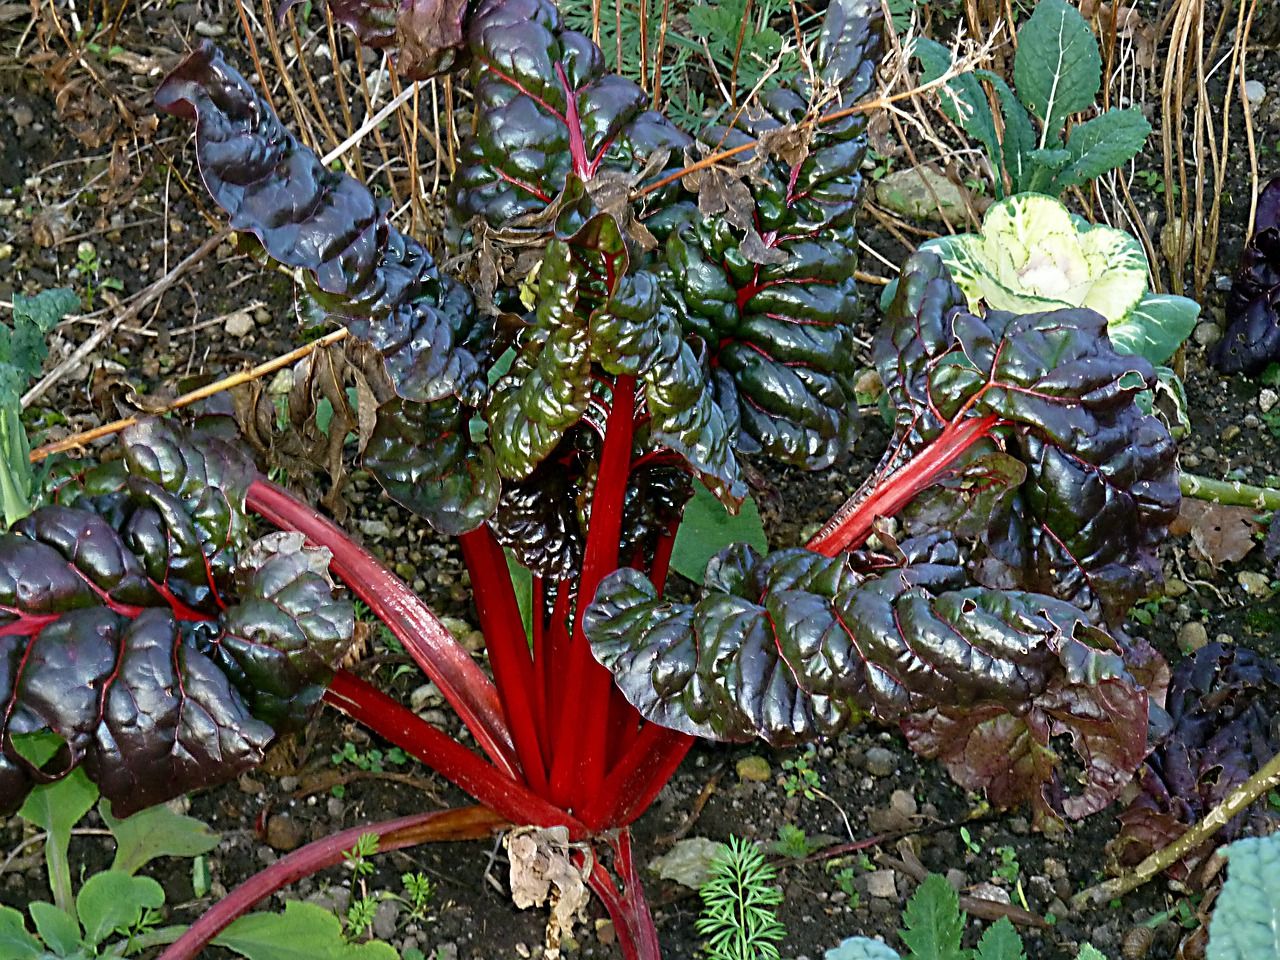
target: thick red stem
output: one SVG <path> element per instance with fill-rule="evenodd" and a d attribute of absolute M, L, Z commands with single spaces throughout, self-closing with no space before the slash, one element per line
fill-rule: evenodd
<path fill-rule="evenodd" d="M 932 441 L 901 467 L 871 489 L 870 494 L 861 491 L 843 505 L 806 546 L 810 550 L 829 556 L 860 547 L 870 535 L 876 518 L 893 516 L 907 505 L 920 493 L 935 482 L 967 450 L 990 433 L 1000 419 L 995 414 L 981 417 L 969 417 L 950 424 Z"/>
<path fill-rule="evenodd" d="M 545 826 L 566 825 L 575 837 L 586 836 L 583 824 L 535 793 L 522 783 L 505 774 L 376 688 L 345 671 L 339 671 L 325 694 L 325 701 L 412 755 L 503 817 L 515 823 Z"/>
<path fill-rule="evenodd" d="M 669 781 L 695 741 L 693 737 L 650 723 L 645 723 L 629 749 L 613 768 L 604 782 L 584 808 L 575 812 L 591 831 L 627 826 L 633 822 L 647 809 L 664 785 Z"/>
<path fill-rule="evenodd" d="M 289 854 L 250 878 L 214 904 L 176 941 L 161 954 L 160 960 L 188 960 L 195 957 L 232 922 L 252 909 L 255 905 L 291 883 L 343 862 L 343 854 L 356 845 L 362 835 L 372 833 L 379 837 L 379 853 L 425 843 L 484 838 L 510 825 L 485 807 L 474 806 L 455 810 L 435 811 L 352 828 L 311 843 Z"/>
<path fill-rule="evenodd" d="M 389 628 L 457 712 L 481 748 L 505 774 L 519 778 L 520 768 L 495 686 L 425 604 L 406 584 L 329 520 L 276 484 L 259 477 L 251 484 L 246 499 L 248 507 L 279 528 L 301 532 L 313 543 L 331 550 L 331 568 L 385 625 Z"/>
<path fill-rule="evenodd" d="M 487 524 L 458 538 L 472 582 L 472 592 L 503 709 L 526 780 L 539 794 L 547 793 L 547 770 L 541 747 L 534 689 L 534 671 L 528 641 L 506 558 L 490 528 Z"/>
<path fill-rule="evenodd" d="M 594 796 L 604 777 L 607 754 L 608 717 L 614 686 L 611 674 L 593 658 L 582 628 L 583 614 L 604 577 L 619 567 L 619 544 L 626 488 L 631 466 L 635 404 L 635 377 L 619 376 L 614 384 L 611 407 L 605 426 L 605 439 L 592 502 L 582 570 L 577 587 L 570 648 L 564 668 L 566 679 L 552 771 L 551 796 L 562 806 L 569 810 Z"/>
<path fill-rule="evenodd" d="M 599 855 L 595 856 L 586 882 L 601 900 L 613 921 L 619 945 L 626 960 L 661 960 L 661 950 L 656 930 L 631 849 L 630 831 L 625 829 L 606 841 L 613 854 L 614 871 L 622 885 L 619 889 Z"/>

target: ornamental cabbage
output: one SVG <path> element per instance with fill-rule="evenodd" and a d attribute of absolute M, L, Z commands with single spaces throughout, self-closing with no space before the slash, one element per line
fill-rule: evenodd
<path fill-rule="evenodd" d="M 1126 232 L 1083 220 L 1051 196 L 1024 192 L 992 205 L 985 215 L 980 233 L 940 237 L 926 242 L 920 249 L 931 250 L 941 257 L 975 313 L 985 308 L 1018 313 L 1035 313 L 1071 307 L 1091 309 L 1107 318 L 1109 338 L 1120 353 L 1139 354 L 1154 364 L 1165 364 L 1191 332 L 1199 312 L 1199 305 L 1187 298 L 1154 294 L 1148 290 L 1148 262 L 1139 242 Z"/>

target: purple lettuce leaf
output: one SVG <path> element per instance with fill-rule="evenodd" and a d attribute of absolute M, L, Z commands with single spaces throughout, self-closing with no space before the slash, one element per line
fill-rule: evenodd
<path fill-rule="evenodd" d="M 1223 338 L 1210 352 L 1209 361 L 1223 373 L 1242 373 L 1250 377 L 1261 373 L 1269 363 L 1280 361 L 1280 178 L 1271 181 L 1258 198 L 1255 232 L 1244 250 L 1227 304 L 1226 314 L 1228 326 Z"/>
<path fill-rule="evenodd" d="M 338 598 L 327 574 L 328 555 L 284 534 L 250 544 L 243 503 L 253 466 L 226 441 L 195 435 L 162 421 L 148 421 L 124 433 L 125 456 L 112 467 L 91 472 L 83 487 L 64 487 L 59 493 L 71 502 L 41 508 L 0 536 L 0 703 L 4 703 L 0 764 L 0 809 L 16 810 L 30 789 L 82 766 L 120 815 L 229 778 L 258 763 L 275 735 L 301 727 L 353 637 L 354 609 Z M 66 744 L 47 766 L 36 769 L 14 749 L 15 736 L 55 732 Z"/>
<path fill-rule="evenodd" d="M 1143 358 L 1116 353 L 1106 336 L 1104 318 L 1086 309 L 1019 315 L 990 310 L 984 318 L 969 314 L 939 259 L 920 253 L 908 262 L 896 297 L 874 344 L 874 358 L 895 412 L 895 435 L 883 462 L 859 495 L 864 499 L 906 479 L 912 459 L 966 422 L 989 419 L 970 455 L 992 456 L 995 450 L 1019 463 L 988 461 L 986 495 L 970 497 L 979 525 L 986 523 L 986 560 L 976 568 L 991 585 L 1012 585 L 1069 599 L 1114 623 L 1161 578 L 1155 550 L 1176 515 L 1180 497 L 1174 460 L 1176 446 L 1159 418 L 1141 413 L 1134 398 L 1154 382 L 1155 372 Z M 946 510 L 938 514 L 927 502 L 913 508 L 912 530 L 955 529 L 962 517 Z M 965 459 L 954 460 L 942 483 L 971 484 Z"/>
<path fill-rule="evenodd" d="M 829 558 L 804 550 L 781 550 L 763 559 L 741 544 L 729 548 L 711 562 L 701 598 L 691 605 L 664 600 L 647 577 L 626 569 L 606 577 L 583 621 L 595 657 L 610 670 L 624 695 L 648 720 L 689 734 L 723 740 L 759 738 L 778 746 L 835 735 L 863 711 L 884 722 L 901 722 L 916 750 L 942 758 L 961 782 L 988 787 L 993 800 L 1005 805 L 1029 800 L 1038 819 L 1091 812 L 1116 796 L 1146 750 L 1147 693 L 1126 670 L 1120 646 L 1072 604 L 1042 595 L 967 587 L 954 553 L 939 549 L 937 537 L 902 543 L 903 565 L 870 578 L 856 572 L 848 556 Z M 1068 797 L 1051 740 L 1066 733 L 1085 773 L 1082 793 Z M 987 734 L 1003 738 L 1000 749 L 978 759 L 967 752 Z"/>
<path fill-rule="evenodd" d="M 1121 833 L 1108 845 L 1108 855 L 1120 866 L 1131 866 L 1168 844 L 1201 819 L 1280 751 L 1280 730 L 1275 719 L 1280 713 L 1280 664 L 1247 648 L 1209 643 L 1175 667 L 1166 702 L 1173 727 L 1149 758 L 1137 775 L 1140 792 L 1120 815 Z M 1176 864 L 1170 874 L 1182 880 L 1220 843 L 1244 835 L 1266 835 L 1280 825 L 1280 815 L 1263 800 L 1236 816 L 1222 828 L 1222 835 Z"/>

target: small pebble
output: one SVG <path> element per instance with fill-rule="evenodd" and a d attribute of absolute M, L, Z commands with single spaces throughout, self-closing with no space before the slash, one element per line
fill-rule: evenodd
<path fill-rule="evenodd" d="M 1172 598 L 1180 597 L 1188 593 L 1189 589 L 1188 585 L 1181 579 L 1174 577 L 1167 580 L 1165 586 L 1165 595 Z"/>
<path fill-rule="evenodd" d="M 1177 647 L 1185 654 L 1189 654 L 1205 646 L 1208 642 L 1208 635 L 1205 626 L 1196 620 L 1183 625 L 1179 629 L 1177 635 Z"/>
<path fill-rule="evenodd" d="M 299 846 L 302 838 L 301 831 L 296 822 L 286 814 L 276 814 L 268 818 L 266 826 L 266 841 L 273 849 L 288 852 Z"/>
<path fill-rule="evenodd" d="M 868 894 L 872 897 L 879 898 L 897 898 L 897 893 L 895 876 L 893 870 L 877 870 L 867 875 L 865 879 Z"/>
<path fill-rule="evenodd" d="M 739 780 L 753 782 L 768 782 L 772 774 L 770 764 L 764 758 L 754 755 L 738 759 L 736 766 L 736 770 Z"/>
<path fill-rule="evenodd" d="M 1258 403 L 1260 410 L 1264 413 L 1270 412 L 1280 399 L 1280 393 L 1273 389 L 1269 388 L 1265 388 L 1259 392 Z"/>
<path fill-rule="evenodd" d="M 607 919 L 597 919 L 595 922 L 595 931 L 598 942 L 606 947 L 616 942 L 616 931 L 612 921 Z"/>
<path fill-rule="evenodd" d="M 247 311 L 236 311 L 227 316 L 224 323 L 224 329 L 228 336 L 242 338 L 251 333 L 255 326 L 253 318 Z"/>
<path fill-rule="evenodd" d="M 196 33 L 202 37 L 211 38 L 218 38 L 226 33 L 226 27 L 220 24 L 211 23 L 203 20 L 196 21 L 194 29 Z"/>
<path fill-rule="evenodd" d="M 1222 441 L 1230 441 L 1236 438 L 1241 432 L 1241 427 L 1236 424 L 1231 424 L 1222 432 Z"/>
<path fill-rule="evenodd" d="M 1252 105 L 1257 106 L 1266 98 L 1267 93 L 1265 85 L 1261 82 L 1257 80 L 1247 80 L 1244 85 L 1244 92 L 1246 97 Z"/>
<path fill-rule="evenodd" d="M 867 771 L 875 777 L 887 777 L 895 772 L 897 765 L 897 758 L 893 752 L 882 747 L 874 746 L 867 751 L 864 760 Z"/>
<path fill-rule="evenodd" d="M 1240 585 L 1250 596 L 1261 599 L 1269 597 L 1272 592 L 1269 579 L 1266 575 L 1253 571 L 1242 571 L 1237 574 L 1237 580 Z"/>
<path fill-rule="evenodd" d="M 1221 339 L 1222 331 L 1213 321 L 1208 320 L 1198 323 L 1193 332 L 1193 338 L 1197 344 L 1203 347 L 1211 346 Z"/>

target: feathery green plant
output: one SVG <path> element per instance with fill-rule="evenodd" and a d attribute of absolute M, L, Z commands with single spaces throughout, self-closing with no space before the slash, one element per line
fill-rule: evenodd
<path fill-rule="evenodd" d="M 697 934 L 707 937 L 706 953 L 709 960 L 780 960 L 779 946 L 787 931 L 777 917 L 775 908 L 782 900 L 782 893 L 773 883 L 777 874 L 753 841 L 731 836 L 724 852 L 712 863 L 712 877 L 699 888 L 704 910 L 696 925 Z"/>

